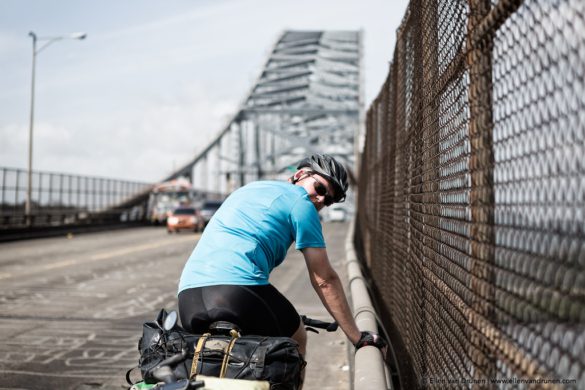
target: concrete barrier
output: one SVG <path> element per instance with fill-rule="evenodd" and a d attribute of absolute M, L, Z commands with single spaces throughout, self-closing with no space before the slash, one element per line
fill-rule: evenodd
<path fill-rule="evenodd" d="M 347 254 L 346 263 L 348 274 L 350 292 L 354 317 L 360 330 L 380 333 L 377 325 L 376 314 L 371 301 L 355 250 L 353 243 L 353 239 L 355 226 L 355 219 L 350 224 L 346 240 L 346 250 Z M 375 347 L 371 346 L 367 346 L 359 349 L 355 354 L 354 367 L 354 377 L 353 390 L 392 390 L 392 385 L 383 358 L 381 351 Z"/>

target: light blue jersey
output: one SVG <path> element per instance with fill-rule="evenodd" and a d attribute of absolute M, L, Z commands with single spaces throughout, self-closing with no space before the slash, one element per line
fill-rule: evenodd
<path fill-rule="evenodd" d="M 183 269 L 179 284 L 179 292 L 189 288 L 223 284 L 236 285 L 267 285 L 270 272 L 283 261 L 292 242 L 296 240 L 296 250 L 311 247 L 325 247 L 320 220 L 316 209 L 304 188 L 287 182 L 267 181 L 257 181 L 242 187 L 231 194 L 212 218 Z"/>

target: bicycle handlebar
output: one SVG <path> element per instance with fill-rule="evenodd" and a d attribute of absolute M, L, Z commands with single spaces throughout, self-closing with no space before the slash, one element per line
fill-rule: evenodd
<path fill-rule="evenodd" d="M 184 361 L 187 357 L 187 351 L 186 349 L 182 349 L 180 353 L 176 354 L 165 359 L 158 364 L 155 368 L 155 369 L 159 367 L 166 366 L 170 366 L 182 361 Z"/>
<path fill-rule="evenodd" d="M 302 314 L 301 318 L 304 324 L 311 327 L 317 328 L 324 329 L 329 332 L 333 332 L 337 330 L 338 326 L 337 322 L 326 322 L 314 319 L 312 319 Z"/>

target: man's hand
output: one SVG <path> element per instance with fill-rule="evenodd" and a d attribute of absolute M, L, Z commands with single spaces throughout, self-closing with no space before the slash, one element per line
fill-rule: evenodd
<path fill-rule="evenodd" d="M 387 349 L 387 343 L 379 334 L 372 332 L 367 331 L 363 331 L 360 338 L 355 345 L 356 352 L 360 348 L 366 346 L 374 346 L 382 351 L 384 358 L 386 357 Z"/>

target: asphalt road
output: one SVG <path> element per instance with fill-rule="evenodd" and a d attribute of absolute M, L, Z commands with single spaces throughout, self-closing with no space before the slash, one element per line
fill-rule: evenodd
<path fill-rule="evenodd" d="M 143 322 L 154 319 L 160 308 L 176 309 L 176 289 L 181 269 L 200 236 L 192 233 L 168 235 L 164 228 L 146 227 L 110 232 L 5 243 L 0 245 L 0 389 L 127 389 L 124 373 L 138 362 L 137 344 Z M 339 331 L 333 334 L 310 335 L 307 373 L 305 390 L 350 389 L 346 339 Z M 287 259 L 271 276 L 271 280 L 295 305 L 300 312 L 316 318 L 329 319 L 309 283 L 303 259 L 299 252 L 292 250 Z M 346 224 L 323 225 L 331 259 L 341 275 L 345 275 L 342 265 Z"/>

